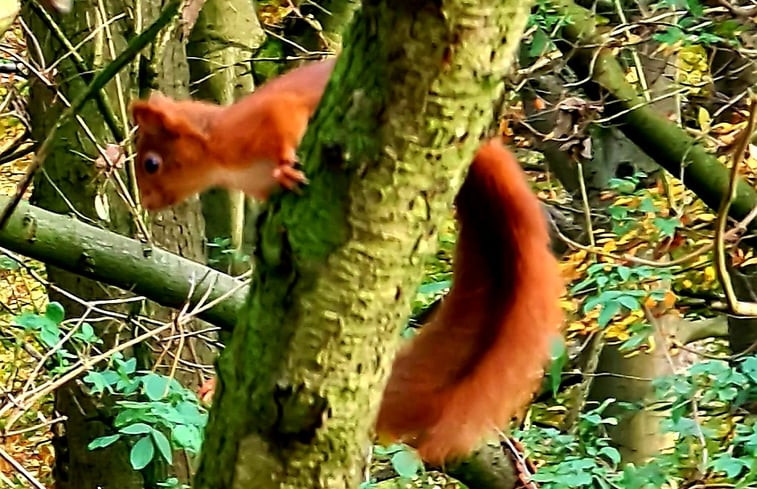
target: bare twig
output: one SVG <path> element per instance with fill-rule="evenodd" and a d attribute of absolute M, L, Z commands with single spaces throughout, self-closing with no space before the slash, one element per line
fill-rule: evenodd
<path fill-rule="evenodd" d="M 731 203 L 736 195 L 737 187 L 738 169 L 745 156 L 746 151 L 749 144 L 757 122 L 757 96 L 752 95 L 750 105 L 748 122 L 742 133 L 742 137 L 734 153 L 730 175 L 728 190 L 724 194 L 717 217 L 716 225 L 715 248 L 716 269 L 730 308 L 736 314 L 753 317 L 757 317 L 757 303 L 741 301 L 736 296 L 726 264 L 725 235 L 726 224 Z"/>

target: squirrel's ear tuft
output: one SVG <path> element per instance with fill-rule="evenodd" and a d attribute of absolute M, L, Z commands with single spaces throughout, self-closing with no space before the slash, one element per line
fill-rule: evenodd
<path fill-rule="evenodd" d="M 203 140 L 207 139 L 182 112 L 178 110 L 172 99 L 154 91 L 148 100 L 139 100 L 132 103 L 130 109 L 134 121 L 139 127 L 140 132 L 154 136 L 175 137 L 188 137 Z"/>
<path fill-rule="evenodd" d="M 155 104 L 151 101 L 136 101 L 131 104 L 131 113 L 135 123 L 139 126 L 140 132 L 156 135 L 167 131 L 166 119 L 168 118 L 163 108 Z"/>

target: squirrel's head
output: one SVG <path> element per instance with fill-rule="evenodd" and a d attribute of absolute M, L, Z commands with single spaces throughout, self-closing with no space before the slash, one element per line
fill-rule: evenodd
<path fill-rule="evenodd" d="M 212 167 L 208 162 L 210 146 L 207 129 L 210 117 L 216 107 L 201 102 L 185 101 L 177 101 L 154 92 L 148 100 L 135 101 L 131 106 L 131 112 L 135 122 L 138 126 L 136 145 L 137 151 L 135 163 L 136 176 L 143 206 L 149 210 L 157 210 L 180 202 L 194 194 L 204 190 L 213 184 L 211 177 Z"/>

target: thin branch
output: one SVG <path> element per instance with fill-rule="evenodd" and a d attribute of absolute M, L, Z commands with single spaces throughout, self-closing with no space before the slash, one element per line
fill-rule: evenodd
<path fill-rule="evenodd" d="M 140 51 L 152 41 L 161 29 L 175 17 L 181 4 L 181 0 L 170 0 L 153 24 L 133 39 L 121 54 L 117 57 L 95 76 L 85 90 L 74 100 L 69 108 L 62 113 L 39 148 L 17 188 L 16 192 L 10 201 L 3 209 L 0 215 L 0 229 L 4 228 L 13 212 L 18 205 L 37 171 L 43 163 L 58 130 L 70 119 L 77 115 L 86 102 L 138 55 Z"/>
<path fill-rule="evenodd" d="M 742 137 L 734 153 L 728 189 L 724 194 L 717 216 L 716 226 L 715 249 L 716 269 L 728 303 L 731 310 L 736 314 L 753 317 L 757 317 L 757 303 L 740 301 L 736 295 L 726 266 L 725 237 L 725 232 L 729 209 L 737 191 L 738 169 L 744 159 L 757 119 L 757 96 L 753 95 L 750 104 L 748 122 L 742 133 Z"/>

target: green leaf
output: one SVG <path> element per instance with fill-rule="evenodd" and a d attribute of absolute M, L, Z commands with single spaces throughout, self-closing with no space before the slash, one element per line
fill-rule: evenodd
<path fill-rule="evenodd" d="M 617 302 L 612 302 L 604 305 L 599 315 L 598 320 L 598 325 L 601 327 L 605 327 L 620 310 L 620 304 Z"/>
<path fill-rule="evenodd" d="M 82 380 L 86 383 L 91 384 L 91 390 L 93 394 L 97 394 L 102 393 L 107 389 L 110 391 L 109 385 L 106 380 L 106 379 L 100 372 L 90 371 Z"/>
<path fill-rule="evenodd" d="M 189 425 L 176 425 L 171 432 L 171 438 L 176 446 L 192 453 L 199 453 L 202 443 L 202 433 L 197 427 Z"/>
<path fill-rule="evenodd" d="M 547 46 L 551 44 L 551 39 L 542 29 L 538 29 L 534 32 L 532 40 L 529 46 L 528 52 L 529 56 L 533 58 L 537 58 L 542 55 L 545 50 Z"/>
<path fill-rule="evenodd" d="M 10 258 L 6 256 L 0 256 L 0 270 L 6 270 L 13 271 L 18 269 L 19 265 L 17 261 Z"/>
<path fill-rule="evenodd" d="M 181 415 L 183 423 L 203 427 L 207 424 L 207 413 L 201 412 L 198 404 L 192 402 L 184 401 L 176 405 L 176 411 Z"/>
<path fill-rule="evenodd" d="M 620 265 L 618 266 L 617 266 L 616 270 L 621 279 L 625 282 L 626 280 L 627 282 L 630 277 L 632 272 L 631 268 L 630 268 L 626 266 Z"/>
<path fill-rule="evenodd" d="M 613 447 L 606 446 L 599 450 L 599 454 L 604 456 L 607 458 L 615 465 L 619 464 L 621 459 L 619 451 Z"/>
<path fill-rule="evenodd" d="M 555 338 L 550 345 L 550 355 L 552 360 L 549 369 L 549 382 L 552 390 L 553 396 L 556 396 L 560 385 L 562 371 L 568 360 L 567 350 L 564 341 L 560 338 Z"/>
<path fill-rule="evenodd" d="M 415 477 L 423 468 L 423 464 L 417 453 L 408 449 L 406 449 L 394 454 L 391 459 L 393 467 L 400 477 L 408 479 Z"/>
<path fill-rule="evenodd" d="M 40 341 L 47 346 L 51 347 L 57 344 L 61 337 L 61 331 L 57 323 L 52 321 L 46 321 L 43 325 L 39 335 Z"/>
<path fill-rule="evenodd" d="M 116 359 L 117 364 L 119 373 L 124 375 L 128 375 L 133 374 L 136 370 L 136 362 L 137 364 L 136 358 L 131 358 L 125 361 Z"/>
<path fill-rule="evenodd" d="M 161 455 L 168 464 L 172 464 L 172 453 L 169 441 L 163 433 L 158 430 L 153 429 L 151 432 L 154 441 Z"/>
<path fill-rule="evenodd" d="M 114 443 L 122 436 L 118 434 L 113 435 L 98 437 L 88 444 L 87 448 L 90 450 L 94 450 L 100 448 L 104 448 Z"/>
<path fill-rule="evenodd" d="M 95 334 L 94 329 L 89 323 L 83 323 L 80 329 L 72 337 L 89 344 L 97 344 L 102 343 L 102 340 Z"/>
<path fill-rule="evenodd" d="M 629 295 L 622 295 L 617 298 L 617 301 L 624 307 L 632 311 L 640 309 L 640 305 L 639 301 L 635 298 Z"/>
<path fill-rule="evenodd" d="M 752 383 L 757 383 L 757 357 L 753 356 L 750 356 L 743 361 L 740 366 L 742 371 L 748 376 Z"/>
<path fill-rule="evenodd" d="M 418 294 L 428 295 L 432 295 L 444 292 L 451 287 L 451 280 L 443 280 L 436 282 L 432 282 L 421 285 L 418 289 Z"/>
<path fill-rule="evenodd" d="M 147 466 L 152 460 L 154 456 L 154 446 L 152 440 L 148 435 L 139 439 L 132 448 L 130 454 L 130 461 L 131 465 L 134 470 L 140 470 Z"/>
<path fill-rule="evenodd" d="M 119 431 L 124 434 L 134 435 L 139 434 L 144 434 L 149 433 L 153 430 L 150 426 L 144 423 L 134 423 L 136 424 L 129 425 L 122 428 Z"/>
<path fill-rule="evenodd" d="M 662 218 L 658 217 L 653 220 L 654 225 L 658 228 L 663 236 L 669 237 L 673 237 L 677 228 L 681 225 L 680 219 L 678 217 L 666 218 Z"/>
<path fill-rule="evenodd" d="M 638 209 L 642 212 L 649 213 L 655 213 L 657 210 L 652 199 L 648 195 L 641 200 L 641 203 Z"/>
<path fill-rule="evenodd" d="M 65 312 L 63 307 L 60 303 L 56 302 L 50 302 L 47 307 L 45 313 L 45 317 L 46 317 L 55 323 L 58 324 L 62 322 L 65 316 Z"/>
<path fill-rule="evenodd" d="M 710 466 L 716 471 L 725 473 L 727 477 L 732 479 L 738 476 L 744 468 L 748 468 L 751 464 L 743 460 L 736 458 L 729 454 L 726 453 L 719 456 L 710 463 Z"/>
<path fill-rule="evenodd" d="M 686 0 L 686 4 L 689 11 L 692 15 L 696 17 L 700 17 L 704 15 L 704 8 L 702 4 L 697 0 Z"/>
<path fill-rule="evenodd" d="M 43 325 L 49 322 L 50 320 L 44 316 L 29 312 L 25 312 L 13 319 L 14 324 L 24 327 L 25 331 L 34 330 L 38 330 L 42 329 Z"/>
<path fill-rule="evenodd" d="M 142 385 L 143 385 L 145 394 L 150 400 L 155 401 L 162 400 L 166 391 L 170 378 L 152 373 L 142 377 Z"/>

